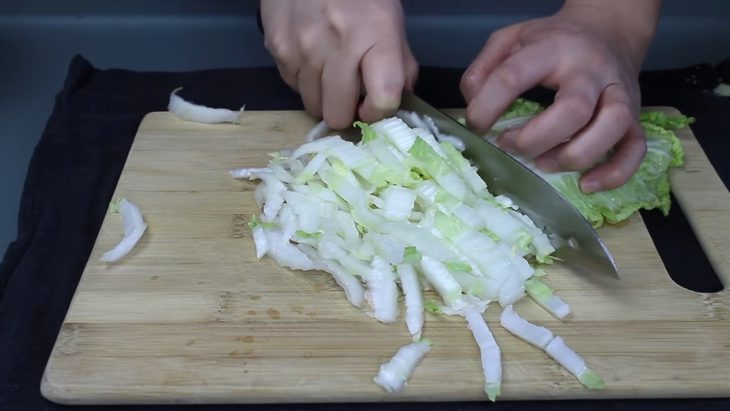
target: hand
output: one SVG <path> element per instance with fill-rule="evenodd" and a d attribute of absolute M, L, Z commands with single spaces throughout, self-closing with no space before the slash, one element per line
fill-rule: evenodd
<path fill-rule="evenodd" d="M 554 103 L 520 129 L 506 131 L 498 140 L 498 144 L 505 149 L 536 160 L 537 166 L 546 172 L 591 170 L 583 175 L 580 186 L 585 193 L 614 188 L 624 184 L 638 168 L 646 151 L 645 137 L 637 119 L 640 103 L 638 75 L 644 52 L 653 34 L 655 23 L 635 17 L 641 13 L 630 5 L 644 2 L 620 2 L 616 1 L 595 3 L 585 2 L 567 2 L 563 9 L 553 16 L 520 23 L 495 32 L 462 78 L 461 89 L 467 102 L 467 122 L 478 131 L 485 132 L 520 94 L 539 84 L 557 90 Z M 631 31 L 632 20 L 638 20 L 636 33 Z M 628 16 L 621 19 L 622 12 Z"/>
<path fill-rule="evenodd" d="M 266 47 L 272 54 L 284 81 L 301 94 L 306 110 L 315 117 L 322 118 L 331 128 L 344 128 L 350 126 L 357 112 L 364 121 L 371 122 L 394 113 L 399 106 L 402 90 L 413 86 L 417 76 L 418 66 L 408 46 L 405 36 L 402 7 L 398 0 L 261 0 L 261 11 Z M 359 103 L 363 90 L 366 98 Z"/>

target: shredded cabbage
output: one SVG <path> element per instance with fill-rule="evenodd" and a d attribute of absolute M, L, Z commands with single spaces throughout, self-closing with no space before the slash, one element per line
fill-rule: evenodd
<path fill-rule="evenodd" d="M 245 107 L 244 105 L 238 112 L 223 108 L 213 108 L 192 103 L 185 100 L 176 94 L 183 88 L 180 87 L 173 90 L 170 95 L 168 106 L 168 110 L 176 116 L 184 120 L 203 123 L 239 123 Z"/>
<path fill-rule="evenodd" d="M 123 198 L 116 202 L 113 202 L 110 206 L 110 211 L 121 213 L 123 221 L 124 231 L 124 237 L 114 248 L 104 253 L 100 259 L 105 262 L 114 262 L 124 257 L 131 251 L 141 238 L 147 228 L 147 224 L 144 221 L 141 212 L 137 206 Z"/>
<path fill-rule="evenodd" d="M 397 352 L 387 363 L 381 365 L 379 372 L 374 379 L 375 383 L 381 386 L 387 391 L 393 393 L 402 390 L 410 376 L 426 354 L 431 350 L 429 341 L 418 341 L 402 347 Z"/>
<path fill-rule="evenodd" d="M 501 315 L 500 321 L 503 327 L 518 337 L 531 344 L 543 350 L 558 363 L 574 375 L 585 387 L 591 389 L 601 389 L 605 387 L 605 384 L 601 377 L 589 368 L 587 366 L 584 359 L 567 346 L 561 337 L 555 335 L 549 330 L 543 327 L 530 323 L 515 312 L 511 306 L 504 309 Z"/>
<path fill-rule="evenodd" d="M 473 308 L 468 308 L 464 310 L 465 318 L 479 348 L 484 376 L 485 382 L 484 390 L 491 401 L 495 401 L 497 396 L 501 394 L 502 367 L 501 362 L 501 351 L 494 338 L 481 313 L 477 310 Z"/>
<path fill-rule="evenodd" d="M 267 255 L 284 266 L 299 270 L 321 270 L 330 273 L 342 288 L 348 301 L 358 307 L 367 305 L 369 314 L 384 324 L 396 321 L 401 310 L 400 290 L 404 296 L 404 319 L 413 344 L 402 347 L 389 363 L 383 365 L 374 381 L 390 392 L 400 391 L 415 367 L 430 347 L 422 342 L 425 313 L 464 316 L 481 352 L 485 383 L 485 394 L 493 401 L 501 391 L 501 353 L 481 313 L 495 300 L 503 307 L 508 319 L 512 312 L 511 305 L 528 294 L 559 317 L 563 311 L 533 277 L 540 262 L 549 261 L 554 249 L 549 238 L 505 195 L 492 195 L 472 164 L 463 156 L 458 146 L 440 133 L 431 120 L 412 113 L 401 112 L 398 117 L 387 118 L 373 124 L 355 123 L 361 130 L 362 140 L 355 144 L 334 135 L 316 139 L 291 150 L 272 154 L 268 167 L 234 170 L 231 176 L 260 180 L 255 196 L 262 213 L 252 219 L 251 228 L 258 259 Z M 425 301 L 423 293 L 431 289 L 438 300 Z M 549 341 L 544 333 L 536 341 L 543 349 Z M 534 326 L 520 333 L 533 340 Z M 518 112 L 535 108 L 530 104 Z"/>
<path fill-rule="evenodd" d="M 536 278 L 529 278 L 525 283 L 526 291 L 528 295 L 547 311 L 558 319 L 563 319 L 571 313 L 570 306 L 554 293 L 552 289 L 544 283 Z"/>
<path fill-rule="evenodd" d="M 406 323 L 410 334 L 415 341 L 420 340 L 424 321 L 424 313 L 423 298 L 417 272 L 411 264 L 402 264 L 397 266 L 397 271 L 405 297 L 406 313 Z"/>

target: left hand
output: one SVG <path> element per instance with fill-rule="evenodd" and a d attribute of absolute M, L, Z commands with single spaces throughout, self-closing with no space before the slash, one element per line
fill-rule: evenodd
<path fill-rule="evenodd" d="M 350 126 L 357 113 L 363 121 L 373 122 L 394 114 L 398 109 L 403 88 L 411 90 L 418 74 L 418 65 L 409 48 L 406 37 L 402 7 L 399 0 L 261 0 L 262 23 L 265 30 L 265 46 L 272 53 L 283 80 L 301 95 L 306 110 L 315 117 L 322 118 L 331 128 L 340 129 Z M 360 102 L 361 91 L 365 98 Z"/>
<path fill-rule="evenodd" d="M 580 179 L 583 192 L 593 192 L 618 187 L 627 181 L 639 167 L 646 151 L 645 137 L 637 118 L 640 106 L 638 74 L 646 45 L 636 45 L 640 41 L 618 26 L 621 22 L 611 21 L 610 14 L 586 7 L 571 7 L 566 7 L 553 16 L 519 23 L 495 32 L 462 78 L 461 89 L 467 102 L 467 120 L 470 126 L 480 132 L 486 132 L 520 94 L 539 84 L 557 90 L 554 104 L 520 129 L 506 131 L 497 141 L 502 148 L 536 160 L 538 167 L 547 172 L 590 170 Z M 607 161 L 605 156 L 613 149 Z"/>

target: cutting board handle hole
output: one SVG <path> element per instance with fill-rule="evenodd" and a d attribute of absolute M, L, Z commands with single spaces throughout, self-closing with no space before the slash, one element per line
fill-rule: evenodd
<path fill-rule="evenodd" d="M 676 284 L 688 290 L 703 293 L 714 293 L 722 291 L 724 287 L 702 248 L 685 215 L 673 195 L 670 213 L 665 217 L 659 210 L 642 211 L 641 215 L 651 236 L 655 246 L 670 277 Z M 681 242 L 677 239 L 685 239 Z M 676 246 L 681 243 L 681 247 Z"/>

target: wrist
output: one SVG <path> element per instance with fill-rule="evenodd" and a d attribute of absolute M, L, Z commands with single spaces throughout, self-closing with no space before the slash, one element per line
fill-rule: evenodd
<path fill-rule="evenodd" d="M 563 6 L 557 15 L 580 21 L 598 31 L 614 46 L 618 47 L 638 73 L 646 52 L 654 37 L 658 20 L 660 0 L 613 0 L 609 1 L 595 0 L 566 0 Z"/>

